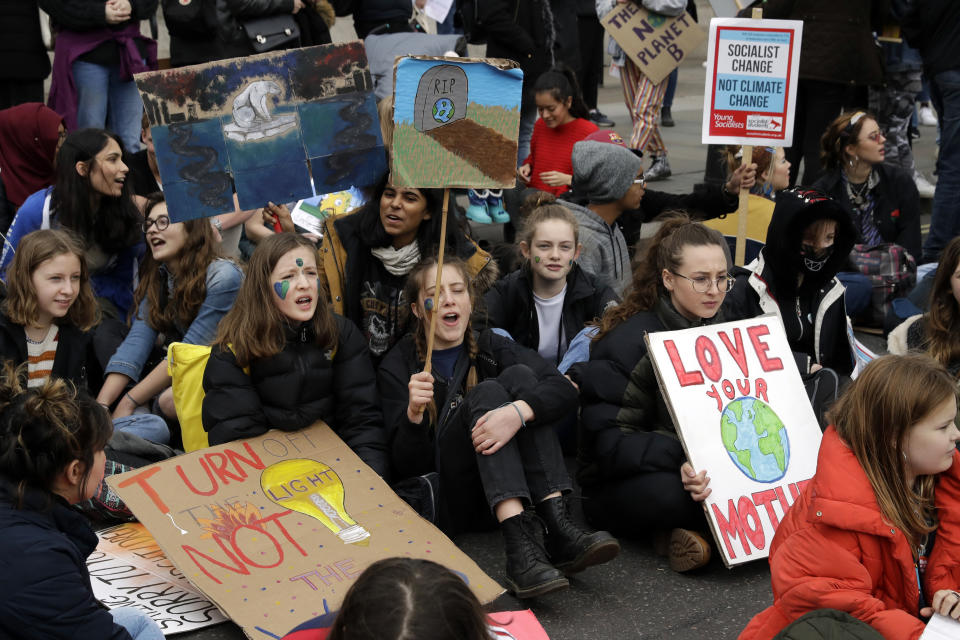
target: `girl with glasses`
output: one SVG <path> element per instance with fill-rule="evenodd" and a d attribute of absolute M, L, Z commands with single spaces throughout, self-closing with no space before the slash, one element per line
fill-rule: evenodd
<path fill-rule="evenodd" d="M 657 218 L 663 222 L 635 270 L 622 304 L 607 310 L 600 321 L 600 330 L 592 346 L 589 361 L 573 365 L 568 374 L 579 385 L 581 398 L 581 465 L 578 476 L 584 495 L 584 510 L 593 525 L 634 537 L 656 536 L 661 551 L 668 552 L 671 569 L 686 572 L 707 564 L 712 550 L 701 533 L 708 529 L 700 503 L 710 495 L 706 470 L 695 471 L 687 461 L 660 390 L 644 339 L 645 333 L 681 329 L 723 321 L 721 306 L 731 286 L 727 245 L 721 233 L 693 221 L 685 213 L 671 213 Z"/>
<path fill-rule="evenodd" d="M 885 163 L 885 137 L 874 116 L 869 112 L 857 111 L 842 114 L 832 122 L 821 139 L 821 158 L 825 173 L 812 185 L 838 202 L 854 224 L 857 234 L 856 242 L 871 247 L 885 243 L 898 244 L 920 262 L 922 256 L 919 199 L 919 194 L 913 176 L 899 167 Z M 861 273 L 840 273 L 839 279 L 847 288 L 847 310 L 851 318 L 857 318 L 869 305 L 869 282 Z"/>
<path fill-rule="evenodd" d="M 212 226 L 203 218 L 177 223 L 171 221 L 163 195 L 158 193 L 149 197 L 145 206 L 145 218 L 141 225 L 149 251 L 144 259 L 134 300 L 137 309 L 130 330 L 105 367 L 107 375 L 97 401 L 112 407 L 114 419 L 132 414 L 139 406 L 151 404 L 154 397 L 159 396 L 159 410 L 165 417 L 176 417 L 165 356 L 151 368 L 147 368 L 148 361 L 156 362 L 155 346 L 160 342 L 164 346 L 176 341 L 205 345 L 212 343 L 220 321 L 233 305 L 243 277 L 240 268 L 231 261 L 220 257 L 219 245 Z"/>
<path fill-rule="evenodd" d="M 22 237 L 38 229 L 62 227 L 75 232 L 85 244 L 92 285 L 103 316 L 115 319 L 125 318 L 132 304 L 136 269 L 144 248 L 139 227 L 142 217 L 135 204 L 127 178 L 128 170 L 122 159 L 123 146 L 118 135 L 102 129 L 82 129 L 69 134 L 57 153 L 55 182 L 53 187 L 42 189 L 29 196 L 17 212 L 7 234 L 0 262 L 0 268 L 5 272 Z"/>

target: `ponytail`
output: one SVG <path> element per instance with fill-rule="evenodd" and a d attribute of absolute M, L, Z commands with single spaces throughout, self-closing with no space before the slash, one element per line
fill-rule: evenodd
<path fill-rule="evenodd" d="M 540 75 L 535 82 L 533 89 L 534 93 L 549 92 L 558 102 L 565 102 L 568 98 L 572 98 L 569 113 L 575 118 L 588 118 L 589 111 L 583 99 L 576 75 L 568 66 L 560 64 Z"/>

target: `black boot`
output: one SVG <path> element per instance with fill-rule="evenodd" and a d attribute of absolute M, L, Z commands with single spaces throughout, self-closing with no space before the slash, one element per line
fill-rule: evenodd
<path fill-rule="evenodd" d="M 555 497 L 543 501 L 536 505 L 536 510 L 545 523 L 547 528 L 545 544 L 547 552 L 553 565 L 567 574 L 579 572 L 590 566 L 607 562 L 617 556 L 620 550 L 619 542 L 606 531 L 591 531 L 577 524 L 568 513 L 563 497 Z"/>
<path fill-rule="evenodd" d="M 517 598 L 528 598 L 540 596 L 569 586 L 568 581 L 560 571 L 550 564 L 545 551 L 539 540 L 537 529 L 542 529 L 535 516 L 525 511 L 518 515 L 508 518 L 500 523 L 504 539 L 506 555 L 506 580 L 508 588 Z"/>

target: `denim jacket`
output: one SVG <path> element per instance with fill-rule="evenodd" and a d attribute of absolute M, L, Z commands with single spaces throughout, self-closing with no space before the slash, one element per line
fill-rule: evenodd
<path fill-rule="evenodd" d="M 192 323 L 185 330 L 181 341 L 192 344 L 209 345 L 215 337 L 219 322 L 232 306 L 236 297 L 243 278 L 242 270 L 233 262 L 225 259 L 216 259 L 207 268 L 206 288 L 207 294 Z M 146 323 L 149 316 L 149 304 L 146 297 L 140 304 L 135 318 L 128 334 L 110 360 L 106 368 L 106 373 L 121 373 L 135 382 L 139 381 L 144 366 L 156 342 L 158 333 Z"/>

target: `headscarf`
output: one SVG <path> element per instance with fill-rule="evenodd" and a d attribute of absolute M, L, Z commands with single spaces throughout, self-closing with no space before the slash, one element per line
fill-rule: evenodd
<path fill-rule="evenodd" d="M 0 111 L 0 174 L 6 193 L 6 198 L 18 207 L 31 194 L 55 182 L 54 160 L 59 136 L 59 126 L 65 122 L 56 112 L 42 104 L 33 102 L 22 104 Z"/>

